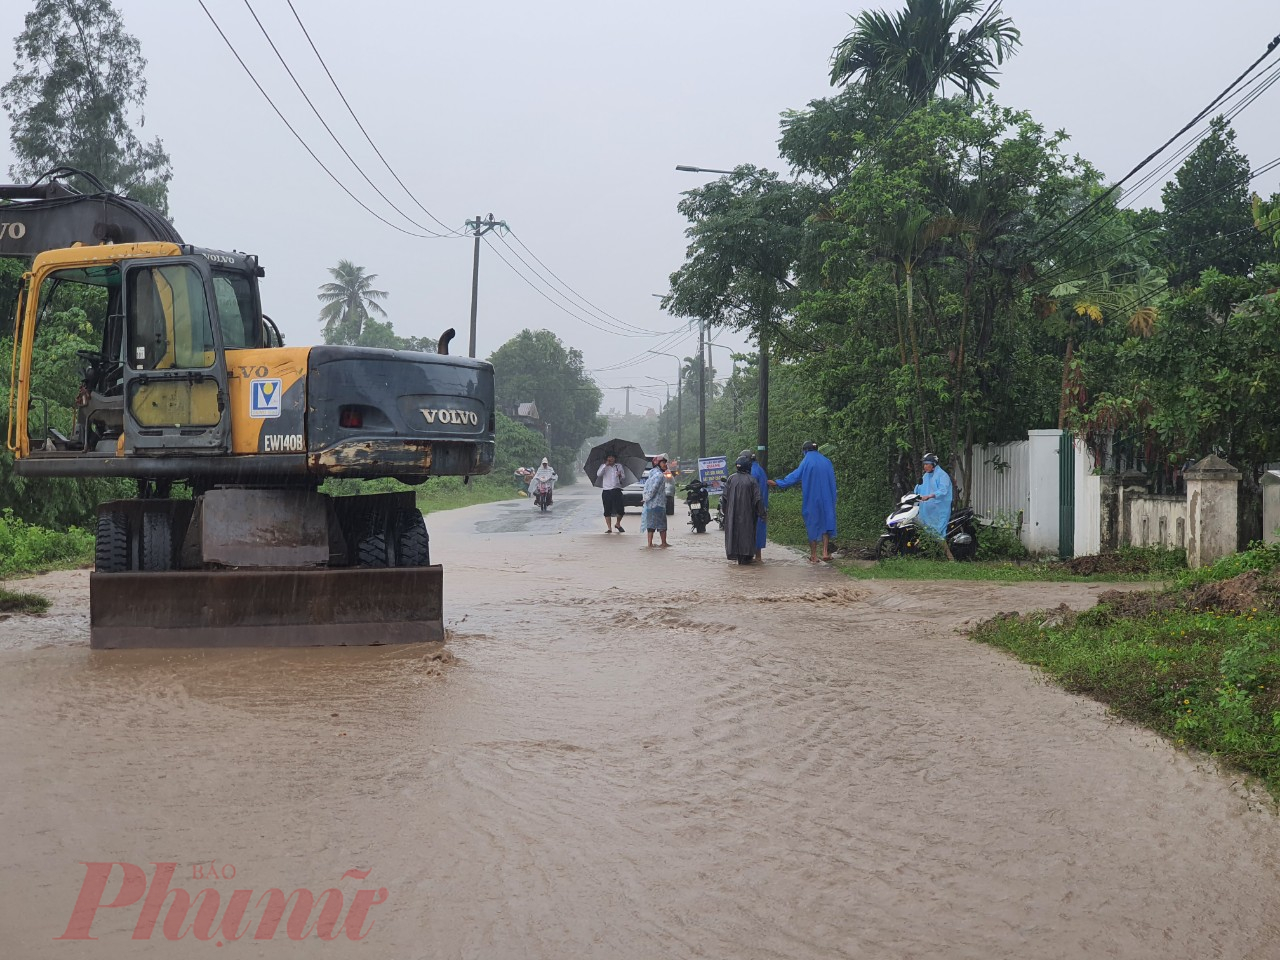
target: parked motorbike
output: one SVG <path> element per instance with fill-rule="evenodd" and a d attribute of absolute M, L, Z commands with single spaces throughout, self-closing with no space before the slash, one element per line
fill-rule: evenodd
<path fill-rule="evenodd" d="M 689 511 L 689 523 L 697 534 L 704 533 L 713 518 L 709 508 L 710 499 L 707 485 L 699 480 L 693 480 L 685 487 L 686 493 L 686 505 Z M 722 513 L 719 521 L 723 524 Z"/>
<path fill-rule="evenodd" d="M 534 504 L 544 513 L 552 503 L 553 493 L 553 484 L 548 480 L 541 480 L 536 483 L 534 498 Z"/>
<path fill-rule="evenodd" d="M 921 497 L 913 492 L 901 497 L 901 501 L 885 521 L 886 531 L 880 535 L 876 550 L 876 558 L 881 559 L 892 556 L 916 554 L 920 552 L 922 526 L 919 521 Z M 968 560 L 973 558 L 977 552 L 978 542 L 975 513 L 970 507 L 954 508 L 947 525 L 945 539 L 953 557 L 957 560 Z"/>

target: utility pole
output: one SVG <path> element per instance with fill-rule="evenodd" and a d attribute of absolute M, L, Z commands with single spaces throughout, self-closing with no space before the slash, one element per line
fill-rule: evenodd
<path fill-rule="evenodd" d="M 767 473 L 769 382 L 769 346 L 767 320 L 762 320 L 758 333 L 759 347 L 759 387 L 758 410 L 757 461 Z"/>
<path fill-rule="evenodd" d="M 698 410 L 699 416 L 699 458 L 706 458 L 706 433 L 705 410 L 706 391 L 705 384 L 705 323 L 703 319 L 699 318 L 698 376 L 699 386 Z"/>
<path fill-rule="evenodd" d="M 684 376 L 684 367 L 681 358 L 676 355 L 661 351 L 648 350 L 648 353 L 666 356 L 677 360 L 677 438 L 675 455 L 677 459 L 681 459 L 683 450 L 682 415 L 682 387 Z M 653 296 L 661 296 L 656 294 Z"/>
<path fill-rule="evenodd" d="M 624 416 L 629 416 L 629 402 L 630 392 L 636 387 L 629 385 L 620 388 L 626 391 L 624 406 Z"/>
<path fill-rule="evenodd" d="M 475 220 L 466 221 L 465 226 L 473 232 L 474 241 L 472 289 L 471 296 L 469 358 L 476 358 L 478 291 L 478 275 L 481 237 L 498 228 L 506 229 L 506 221 L 496 221 L 492 212 L 485 221 L 477 214 Z"/>

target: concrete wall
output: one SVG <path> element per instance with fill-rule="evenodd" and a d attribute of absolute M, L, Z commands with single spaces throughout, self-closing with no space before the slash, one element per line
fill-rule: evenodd
<path fill-rule="evenodd" d="M 1263 539 L 1265 543 L 1271 544 L 1280 542 L 1280 470 L 1269 470 L 1263 477 L 1261 482 L 1263 501 Z"/>
<path fill-rule="evenodd" d="M 1238 552 L 1238 488 L 1241 475 L 1234 467 L 1214 454 L 1197 462 L 1185 475 L 1187 490 L 1187 563 L 1193 569 L 1208 565 L 1223 557 Z"/>
<path fill-rule="evenodd" d="M 1178 495 L 1151 495 L 1143 494 L 1125 498 L 1126 515 L 1125 521 L 1130 536 L 1129 545 L 1139 547 L 1158 546 L 1170 549 L 1185 549 L 1187 545 L 1187 522 L 1188 506 L 1186 497 Z"/>

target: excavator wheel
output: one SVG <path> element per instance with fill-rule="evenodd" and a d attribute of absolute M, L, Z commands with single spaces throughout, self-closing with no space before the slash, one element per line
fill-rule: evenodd
<path fill-rule="evenodd" d="M 393 558 L 389 555 L 388 546 L 387 513 L 381 509 L 371 509 L 361 521 L 355 548 L 356 566 L 365 568 L 386 567 L 393 566 Z"/>
<path fill-rule="evenodd" d="M 129 571 L 129 536 L 127 518 L 122 512 L 105 512 L 98 517 L 96 528 L 95 553 L 95 571 L 102 573 L 115 573 Z"/>
<path fill-rule="evenodd" d="M 397 511 L 394 515 L 392 528 L 395 532 L 397 545 L 396 566 L 403 567 L 430 566 L 429 536 L 420 509 L 405 509 Z"/>
<path fill-rule="evenodd" d="M 162 572 L 172 570 L 174 553 L 171 518 L 168 513 L 146 512 L 142 517 L 140 569 L 147 572 Z"/>

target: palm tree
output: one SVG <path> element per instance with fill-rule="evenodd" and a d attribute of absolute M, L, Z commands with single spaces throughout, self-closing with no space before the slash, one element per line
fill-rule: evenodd
<path fill-rule="evenodd" d="M 318 318 L 324 323 L 324 339 L 327 344 L 353 344 L 357 342 L 371 311 L 386 317 L 386 312 L 377 301 L 385 299 L 388 295 L 385 291 L 375 289 L 371 286 L 377 275 L 366 275 L 364 269 L 348 260 L 340 260 L 337 266 L 328 268 L 333 280 L 320 286 L 317 296 L 324 305 Z"/>
<path fill-rule="evenodd" d="M 906 0 L 906 9 L 892 15 L 882 11 L 865 11 L 853 18 L 856 28 L 834 49 L 830 79 L 833 86 L 844 86 L 860 74 L 864 85 L 871 94 L 900 94 L 912 103 L 924 103 L 951 83 L 968 99 L 974 99 L 984 87 L 996 87 L 996 68 L 1020 46 L 1020 33 L 1010 18 L 1001 16 L 1001 0 L 996 0 L 966 28 L 960 22 L 977 15 L 982 0 Z"/>

